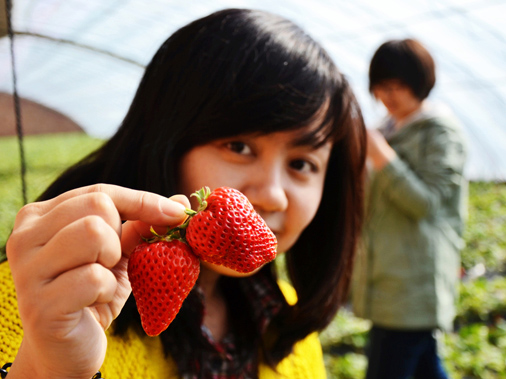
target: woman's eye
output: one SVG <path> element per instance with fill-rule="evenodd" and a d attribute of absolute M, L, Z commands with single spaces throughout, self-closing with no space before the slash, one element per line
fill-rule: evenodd
<path fill-rule="evenodd" d="M 307 173 L 311 172 L 315 172 L 317 171 L 317 167 L 312 163 L 306 160 L 302 159 L 299 159 L 291 161 L 290 166 L 293 170 L 294 169 L 299 172 Z"/>
<path fill-rule="evenodd" d="M 246 144 L 242 142 L 238 141 L 227 142 L 227 147 L 232 151 L 239 154 L 251 154 L 251 148 Z"/>

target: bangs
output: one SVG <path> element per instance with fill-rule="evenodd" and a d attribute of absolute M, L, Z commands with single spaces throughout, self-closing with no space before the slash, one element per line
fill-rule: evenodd
<path fill-rule="evenodd" d="M 293 143 L 297 146 L 310 146 L 316 149 L 324 145 L 328 142 L 334 142 L 335 138 L 334 114 L 329 104 L 330 103 L 327 99 L 312 117 L 308 123 L 298 126 L 294 129 L 300 131 L 299 135 Z"/>
<path fill-rule="evenodd" d="M 361 111 L 350 88 L 346 78 L 342 77 L 340 82 L 332 97 L 328 96 L 321 107 L 316 111 L 308 122 L 295 128 L 301 131 L 300 136 L 295 140 L 296 145 L 309 145 L 318 148 L 329 142 L 334 144 L 344 139 L 349 132 L 350 126 L 361 123 L 362 117 Z"/>
<path fill-rule="evenodd" d="M 266 134 L 283 131 L 301 130 L 298 143 L 318 147 L 328 142 L 338 140 L 341 134 L 340 127 L 343 77 L 326 51 L 300 28 L 288 20 L 263 12 L 247 12 L 240 17 L 221 20 L 214 26 L 215 32 L 210 34 L 208 24 L 204 32 L 192 33 L 192 38 L 198 38 L 201 49 L 191 53 L 185 64 L 195 65 L 194 69 L 182 69 L 189 74 L 185 79 L 186 89 L 194 89 L 198 96 L 183 95 L 174 102 L 163 102 L 177 105 L 177 114 L 185 117 L 184 124 L 189 132 L 183 134 L 176 150 L 183 152 L 194 146 L 204 144 L 212 140 L 247 134 Z"/>

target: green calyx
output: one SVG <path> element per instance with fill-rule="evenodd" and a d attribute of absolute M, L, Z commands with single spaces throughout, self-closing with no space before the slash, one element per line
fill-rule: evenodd
<path fill-rule="evenodd" d="M 179 229 L 179 227 L 176 227 L 171 229 L 169 228 L 167 232 L 164 234 L 160 234 L 156 232 L 152 226 L 151 225 L 150 230 L 153 235 L 151 238 L 143 238 L 146 242 L 151 243 L 162 241 L 166 241 L 167 242 L 175 240 L 179 240 L 186 243 L 186 242 Z"/>
<path fill-rule="evenodd" d="M 143 238 L 145 242 L 152 243 L 162 241 L 167 241 L 178 240 L 182 242 L 187 243 L 185 236 L 185 231 L 189 224 L 191 219 L 198 213 L 206 209 L 208 204 L 206 200 L 212 192 L 209 187 L 206 186 L 190 195 L 196 197 L 198 201 L 199 205 L 197 211 L 187 208 L 186 207 L 185 212 L 188 216 L 184 222 L 184 223 L 173 228 L 169 228 L 165 234 L 158 234 L 151 226 L 150 230 L 153 235 L 151 238 Z"/>
<path fill-rule="evenodd" d="M 194 196 L 198 199 L 199 206 L 196 213 L 205 210 L 208 204 L 207 199 L 211 193 L 211 191 L 209 187 L 205 186 L 191 195 L 190 197 Z"/>

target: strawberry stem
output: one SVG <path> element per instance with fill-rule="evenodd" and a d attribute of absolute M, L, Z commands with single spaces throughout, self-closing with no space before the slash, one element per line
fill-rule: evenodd
<path fill-rule="evenodd" d="M 197 213 L 206 209 L 207 205 L 207 199 L 211 193 L 211 191 L 209 187 L 205 186 L 191 195 L 196 197 L 198 201 L 199 205 L 198 210 L 197 208 Z"/>
<path fill-rule="evenodd" d="M 176 227 L 177 229 L 182 230 L 187 228 L 192 217 L 196 215 L 198 212 L 188 208 L 186 208 L 185 212 L 188 216 L 184 222 L 180 225 Z"/>
<path fill-rule="evenodd" d="M 166 233 L 162 235 L 157 233 L 151 225 L 150 230 L 154 237 L 148 238 L 142 238 L 147 242 L 151 243 L 161 241 L 165 241 L 178 240 L 187 243 L 184 236 L 185 230 L 188 226 L 191 219 L 194 216 L 199 212 L 205 210 L 208 204 L 206 200 L 212 192 L 209 187 L 205 186 L 191 195 L 196 197 L 199 204 L 197 212 L 189 208 L 185 208 L 185 212 L 188 216 L 182 224 L 177 226 L 173 228 L 168 228 Z"/>

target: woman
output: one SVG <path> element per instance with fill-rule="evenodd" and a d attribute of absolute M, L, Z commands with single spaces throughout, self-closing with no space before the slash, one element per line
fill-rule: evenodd
<path fill-rule="evenodd" d="M 130 109 L 117 133 L 105 145 L 63 174 L 40 198 L 20 211 L 6 249 L 17 294 L 19 312 L 23 325 L 23 343 L 18 329 L 10 326 L 19 323 L 8 264 L 0 266 L 5 288 L 0 304 L 8 304 L 2 332 L 15 336 L 0 349 L 5 360 L 14 360 L 8 377 L 89 378 L 99 368 L 106 377 L 173 378 L 218 377 L 222 378 L 325 377 L 320 344 L 315 333 L 327 326 L 346 297 L 354 251 L 362 216 L 362 177 L 365 158 L 365 130 L 357 103 L 345 79 L 323 49 L 297 26 L 278 16 L 259 11 L 227 9 L 195 21 L 175 32 L 160 48 L 148 66 Z M 293 288 L 278 280 L 272 263 L 253 275 L 237 278 L 202 266 L 200 277 L 175 320 L 158 338 L 144 336 L 124 269 L 129 255 L 142 236 L 149 235 L 149 225 L 175 225 L 182 222 L 190 193 L 203 186 L 230 186 L 244 193 L 278 238 L 278 253 L 287 253 L 287 267 Z"/>
<path fill-rule="evenodd" d="M 435 65 L 432 57 L 425 47 L 416 40 L 407 39 L 389 41 L 380 46 L 371 60 L 369 74 L 370 91 L 386 108 L 388 116 L 379 130 L 367 130 L 367 157 L 370 168 L 363 245 L 354 273 L 353 294 L 354 311 L 360 317 L 371 319 L 372 324 L 367 379 L 378 378 L 446 378 L 437 350 L 436 330 L 451 330 L 454 316 L 460 268 L 459 250 L 462 246 L 462 235 L 466 200 L 467 184 L 463 174 L 466 152 L 462 131 L 454 118 L 447 112 L 442 112 L 426 100 L 435 83 Z"/>

